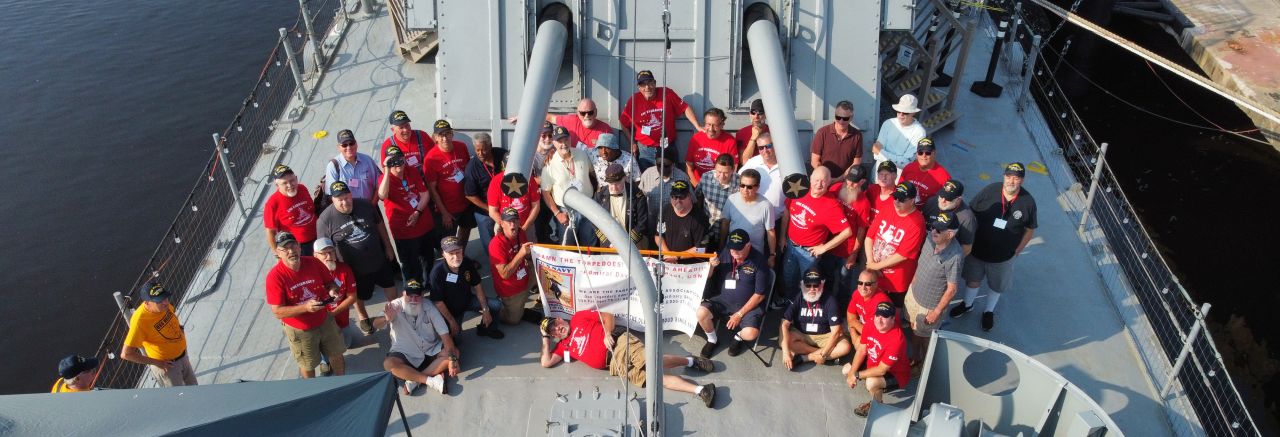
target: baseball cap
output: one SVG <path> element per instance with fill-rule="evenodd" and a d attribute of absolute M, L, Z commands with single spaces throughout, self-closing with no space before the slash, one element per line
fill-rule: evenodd
<path fill-rule="evenodd" d="M 330 195 L 336 197 L 345 194 L 350 194 L 351 192 L 349 188 L 345 182 L 340 181 L 336 181 L 330 184 Z"/>
<path fill-rule="evenodd" d="M 625 173 L 622 166 L 617 163 L 610 163 L 605 170 L 605 182 L 610 182 L 608 183 L 617 182 L 623 180 Z"/>
<path fill-rule="evenodd" d="M 441 250 L 444 252 L 449 252 L 457 250 L 462 250 L 463 247 L 459 239 L 455 236 L 447 236 L 442 238 L 440 244 Z"/>
<path fill-rule="evenodd" d="M 851 168 L 846 176 L 842 178 L 845 182 L 854 183 L 860 183 L 866 180 L 867 176 L 865 168 L 861 165 L 856 165 Z"/>
<path fill-rule="evenodd" d="M 901 201 L 914 200 L 917 194 L 914 184 L 910 182 L 901 182 L 895 188 L 892 197 L 897 201 Z"/>
<path fill-rule="evenodd" d="M 453 129 L 451 125 L 448 121 L 443 119 L 439 119 L 434 123 L 433 128 L 433 134 L 439 134 L 452 131 Z"/>
<path fill-rule="evenodd" d="M 675 147 L 667 147 L 662 149 L 659 158 L 667 161 L 673 165 L 679 162 L 676 149 Z"/>
<path fill-rule="evenodd" d="M 653 73 L 649 70 L 642 70 L 637 73 L 636 80 L 638 84 L 642 84 L 646 82 L 652 81 L 656 81 Z"/>
<path fill-rule="evenodd" d="M 405 288 L 406 293 L 411 294 L 423 295 L 426 290 L 421 281 L 416 278 L 411 278 L 406 280 L 404 288 Z"/>
<path fill-rule="evenodd" d="M 553 326 L 555 318 L 553 317 L 544 317 L 540 323 L 540 332 L 544 335 L 549 335 L 549 329 Z"/>
<path fill-rule="evenodd" d="M 274 167 L 272 173 L 273 179 L 281 179 L 288 175 L 294 174 L 291 168 L 286 165 L 281 164 Z"/>
<path fill-rule="evenodd" d="M 735 229 L 728 234 L 726 241 L 726 247 L 733 250 L 742 250 L 750 241 L 750 237 L 746 230 L 740 229 Z"/>
<path fill-rule="evenodd" d="M 1014 162 L 1007 165 L 1004 169 L 1004 175 L 1013 175 L 1021 178 L 1025 178 L 1025 167 L 1022 163 L 1018 162 Z"/>
<path fill-rule="evenodd" d="M 349 129 L 342 129 L 337 135 L 337 139 L 339 144 L 356 143 L 353 132 Z"/>
<path fill-rule="evenodd" d="M 670 197 L 675 198 L 683 198 L 688 197 L 691 193 L 691 188 L 688 182 L 681 180 L 677 180 L 672 183 L 670 191 Z"/>
<path fill-rule="evenodd" d="M 880 302 L 876 307 L 875 316 L 882 317 L 893 317 L 897 314 L 892 304 L 888 302 Z"/>
<path fill-rule="evenodd" d="M 274 240 L 277 246 L 278 246 L 290 243 L 298 243 L 297 239 L 291 232 L 287 231 L 281 231 L 277 233 L 276 232 Z"/>
<path fill-rule="evenodd" d="M 803 273 L 802 280 L 803 284 L 808 285 L 817 285 L 822 283 L 823 279 L 821 272 L 819 271 L 817 267 L 811 267 Z"/>
<path fill-rule="evenodd" d="M 921 138 L 917 143 L 917 152 L 926 151 L 935 151 L 936 147 L 931 139 L 927 138 Z"/>
<path fill-rule="evenodd" d="M 389 117 L 389 123 L 393 125 L 402 125 L 407 124 L 411 121 L 406 112 L 399 110 L 394 110 Z"/>
<path fill-rule="evenodd" d="M 959 223 L 954 214 L 946 212 L 940 212 L 929 224 L 931 229 L 939 231 L 942 231 L 958 229 Z"/>
<path fill-rule="evenodd" d="M 898 169 L 895 163 L 891 161 L 882 161 L 877 167 L 877 172 L 886 172 L 884 171 L 890 172 L 897 173 Z"/>
<path fill-rule="evenodd" d="M 170 297 L 173 294 L 157 282 L 147 282 L 141 287 L 140 292 L 142 299 L 153 302 L 160 302 Z"/>
<path fill-rule="evenodd" d="M 964 187 L 960 181 L 952 179 L 945 182 L 938 194 L 941 197 L 946 200 L 951 201 L 963 195 Z"/>
<path fill-rule="evenodd" d="M 70 379 L 86 371 L 97 367 L 100 361 L 95 357 L 84 357 L 74 354 L 63 358 L 59 363 L 58 370 L 58 375 L 64 379 Z"/>
<path fill-rule="evenodd" d="M 620 148 L 615 135 L 611 133 L 604 133 L 599 135 L 596 142 L 596 146 L 602 148 L 607 148 L 617 150 L 621 149 Z"/>
<path fill-rule="evenodd" d="M 566 128 L 562 126 L 556 125 L 554 128 L 552 135 L 552 138 L 557 140 L 564 139 L 568 139 L 570 135 Z"/>
<path fill-rule="evenodd" d="M 388 156 L 395 155 L 403 155 L 403 151 L 397 146 L 393 145 L 388 147 L 385 154 Z"/>
<path fill-rule="evenodd" d="M 751 102 L 750 107 L 750 111 L 754 111 L 754 112 L 763 114 L 765 109 L 764 108 L 763 103 L 761 99 L 756 99 Z"/>
<path fill-rule="evenodd" d="M 549 122 L 544 122 L 541 129 L 541 133 L 544 134 L 548 134 L 553 132 L 555 126 L 553 123 Z"/>
<path fill-rule="evenodd" d="M 334 242 L 330 238 L 326 237 L 318 237 L 313 244 L 313 252 L 320 252 L 326 249 L 335 247 Z"/>
<path fill-rule="evenodd" d="M 501 217 L 502 221 L 519 221 L 519 212 L 516 208 L 512 207 L 507 207 L 502 210 Z"/>

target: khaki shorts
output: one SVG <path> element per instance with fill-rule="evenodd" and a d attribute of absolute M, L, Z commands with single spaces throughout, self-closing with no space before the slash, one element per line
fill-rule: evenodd
<path fill-rule="evenodd" d="M 178 359 L 171 360 L 173 364 L 167 371 L 155 366 L 148 366 L 162 387 L 185 386 L 190 386 L 199 384 L 198 383 L 188 355 L 185 351 Z"/>
<path fill-rule="evenodd" d="M 301 369 L 308 370 L 313 370 L 320 364 L 322 353 L 326 356 L 341 356 L 346 350 L 346 345 L 341 333 L 332 317 L 326 317 L 324 323 L 320 326 L 311 330 L 301 330 L 288 325 L 282 325 L 292 353 L 293 357 Z"/>
<path fill-rule="evenodd" d="M 640 340 L 628 332 L 620 336 L 616 340 L 612 356 L 609 365 L 610 374 L 614 376 L 623 376 L 632 384 L 643 389 L 646 383 L 645 346 Z"/>
<path fill-rule="evenodd" d="M 792 334 L 811 346 L 818 348 L 825 348 L 830 342 L 833 336 L 832 332 L 828 332 L 823 334 L 808 334 L 792 328 Z"/>
<path fill-rule="evenodd" d="M 933 325 L 925 322 L 926 316 L 931 309 L 926 308 L 919 304 L 915 298 L 913 288 L 909 288 L 904 300 L 905 309 L 912 329 L 915 336 L 920 337 L 930 337 L 935 330 L 941 325 L 944 318 L 940 315 Z"/>
<path fill-rule="evenodd" d="M 498 320 L 505 324 L 512 325 L 517 324 L 521 321 L 526 304 L 529 299 L 529 294 L 527 289 L 511 296 L 505 297 L 500 297 L 502 308 L 498 314 Z"/>

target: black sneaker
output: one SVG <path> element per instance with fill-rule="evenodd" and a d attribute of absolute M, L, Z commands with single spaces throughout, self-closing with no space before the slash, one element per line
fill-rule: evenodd
<path fill-rule="evenodd" d="M 715 350 L 717 346 L 717 343 L 707 342 L 700 351 L 699 356 L 703 358 L 709 358 L 714 355 Z"/>
<path fill-rule="evenodd" d="M 729 356 L 735 357 L 741 354 L 746 342 L 740 340 L 734 339 L 730 345 L 728 352 Z"/>
<path fill-rule="evenodd" d="M 984 312 L 982 318 L 982 327 L 984 331 L 989 331 L 993 328 L 994 322 L 994 312 Z"/>
<path fill-rule="evenodd" d="M 716 386 L 712 383 L 709 383 L 703 386 L 702 385 L 702 390 L 695 396 L 703 401 L 704 405 L 709 408 L 713 406 L 715 395 Z"/>
<path fill-rule="evenodd" d="M 539 325 L 543 319 L 544 316 L 541 310 L 525 309 L 522 315 L 522 320 L 531 323 L 535 325 Z"/>
<path fill-rule="evenodd" d="M 495 326 L 489 327 L 481 324 L 476 326 L 476 332 L 477 336 L 484 337 L 488 337 L 492 339 L 501 339 L 505 337 L 505 334 Z"/>
<path fill-rule="evenodd" d="M 694 357 L 694 367 L 704 372 L 709 373 L 714 372 L 714 363 L 710 359 L 703 357 Z"/>
<path fill-rule="evenodd" d="M 951 318 L 958 318 L 963 315 L 971 311 L 975 307 L 961 303 L 952 309 L 949 314 Z"/>

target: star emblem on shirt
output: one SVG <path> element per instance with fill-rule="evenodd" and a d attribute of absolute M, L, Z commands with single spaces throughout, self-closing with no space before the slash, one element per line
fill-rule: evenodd
<path fill-rule="evenodd" d="M 527 191 L 527 181 L 524 176 L 518 173 L 513 173 L 504 176 L 502 184 L 504 187 L 504 193 L 510 198 L 518 198 L 524 196 Z"/>

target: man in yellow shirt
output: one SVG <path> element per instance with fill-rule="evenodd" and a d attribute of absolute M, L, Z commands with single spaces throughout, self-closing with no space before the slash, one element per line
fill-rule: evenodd
<path fill-rule="evenodd" d="M 134 311 L 129 324 L 130 328 L 121 351 L 121 358 L 134 362 L 148 365 L 161 385 L 166 387 L 190 385 L 197 385 L 197 380 L 187 354 L 185 334 L 173 307 L 169 302 L 170 292 L 157 283 L 149 282 L 143 285 L 140 294 L 145 302 Z"/>
<path fill-rule="evenodd" d="M 79 392 L 92 390 L 99 362 L 96 357 L 82 357 L 78 355 L 69 355 L 60 361 L 58 373 L 60 377 L 52 388 L 51 393 Z"/>

